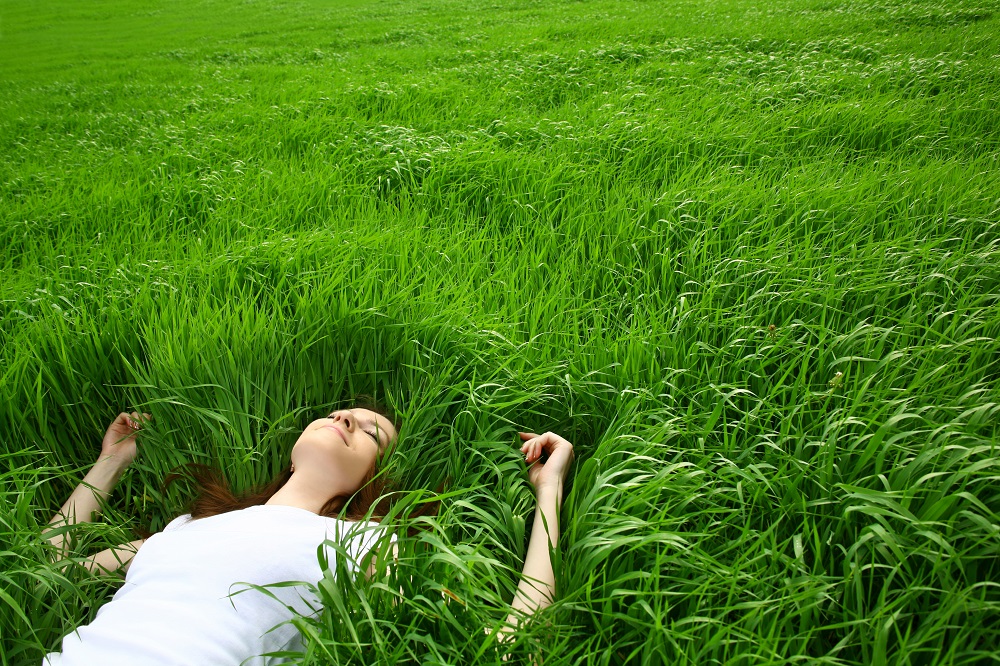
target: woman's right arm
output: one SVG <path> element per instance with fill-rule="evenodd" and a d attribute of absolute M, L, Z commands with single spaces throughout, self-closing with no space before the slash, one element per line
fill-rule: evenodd
<path fill-rule="evenodd" d="M 63 529 L 82 522 L 91 522 L 100 509 L 100 503 L 108 497 L 125 469 L 119 460 L 111 458 L 101 458 L 94 465 L 46 527 L 42 531 L 42 535 L 55 547 L 54 558 L 63 559 L 69 555 L 70 547 L 69 533 L 67 529 Z"/>
<path fill-rule="evenodd" d="M 148 414 L 140 415 L 134 412 L 130 415 L 122 412 L 109 427 L 102 442 L 102 450 L 97 461 L 68 499 L 41 533 L 55 548 L 54 559 L 63 559 L 69 555 L 70 544 L 68 529 L 63 529 L 82 522 L 91 522 L 99 511 L 101 502 L 109 496 L 123 473 L 137 455 L 136 437 L 142 418 L 149 418 Z M 122 557 L 135 541 L 95 555 L 98 564 L 104 569 L 111 565 L 114 557 Z M 123 552 L 112 556 L 108 551 L 116 551 L 123 548 Z M 133 556 L 138 546 L 130 549 Z"/>
<path fill-rule="evenodd" d="M 137 539 L 119 546 L 103 550 L 87 559 L 83 564 L 91 572 L 97 574 L 113 574 L 119 571 L 123 574 L 127 572 L 133 558 L 146 539 Z"/>

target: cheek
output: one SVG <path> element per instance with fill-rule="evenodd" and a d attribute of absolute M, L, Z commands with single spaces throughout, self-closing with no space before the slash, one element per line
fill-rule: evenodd
<path fill-rule="evenodd" d="M 375 465 L 377 459 L 377 455 L 369 451 L 365 450 L 359 457 L 360 463 L 366 472 L 370 469 Z"/>
<path fill-rule="evenodd" d="M 377 461 L 377 455 L 374 451 L 366 449 L 359 452 L 355 459 L 357 467 L 355 469 L 358 475 L 362 478 L 372 472 Z"/>

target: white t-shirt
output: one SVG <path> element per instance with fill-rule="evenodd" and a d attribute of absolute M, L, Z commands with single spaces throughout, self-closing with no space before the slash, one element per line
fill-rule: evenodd
<path fill-rule="evenodd" d="M 278 505 L 261 505 L 191 521 L 190 513 L 177 518 L 144 542 L 130 565 L 123 584 L 111 601 L 99 609 L 93 622 L 63 637 L 62 653 L 49 653 L 42 666 L 192 665 L 196 664 L 266 666 L 280 660 L 260 657 L 262 653 L 301 647 L 301 636 L 292 624 L 277 626 L 293 616 L 287 605 L 306 617 L 319 611 L 321 604 L 314 594 L 303 586 L 267 588 L 280 602 L 246 584 L 264 585 L 295 580 L 315 584 L 323 577 L 317 552 L 325 540 L 342 543 L 355 562 L 346 562 L 347 570 L 357 575 L 359 561 L 385 530 L 375 522 L 355 523 L 321 516 L 301 508 Z M 325 546 L 330 569 L 335 572 L 336 550 L 329 545 Z"/>

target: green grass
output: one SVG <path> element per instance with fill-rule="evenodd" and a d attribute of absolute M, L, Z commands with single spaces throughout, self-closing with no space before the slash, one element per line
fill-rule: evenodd
<path fill-rule="evenodd" d="M 322 589 L 331 611 L 313 626 L 306 663 L 502 664 L 481 630 L 505 618 L 526 548 L 534 502 L 515 445 L 515 429 L 555 430 L 574 442 L 578 456 L 566 498 L 557 568 L 559 600 L 520 634 L 515 661 L 540 648 L 546 664 L 984 664 L 1000 662 L 1000 177 L 1000 4 L 995 0 L 497 1 L 489 6 L 458 2 L 62 1 L 2 5 L 0 26 L 0 664 L 34 664 L 114 593 L 115 582 L 47 564 L 37 535 L 94 459 L 105 427 L 122 408 L 149 411 L 156 419 L 101 523 L 87 528 L 78 554 L 130 539 L 135 527 L 163 528 L 188 497 L 160 492 L 164 475 L 182 461 L 217 461 L 241 488 L 266 479 L 282 466 L 299 429 L 322 410 L 360 392 L 375 393 L 398 406 L 406 422 L 393 470 L 409 488 L 433 488 L 450 476 L 452 494 L 423 537 L 403 540 L 396 579 L 354 588 L 344 577 Z"/>

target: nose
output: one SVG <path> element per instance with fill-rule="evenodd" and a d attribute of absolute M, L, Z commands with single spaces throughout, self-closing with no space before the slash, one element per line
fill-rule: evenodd
<path fill-rule="evenodd" d="M 350 412 L 345 410 L 335 412 L 334 421 L 343 424 L 349 432 L 353 430 L 354 420 Z"/>

